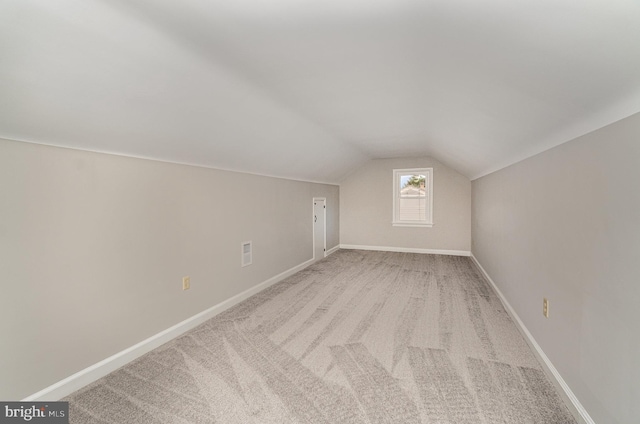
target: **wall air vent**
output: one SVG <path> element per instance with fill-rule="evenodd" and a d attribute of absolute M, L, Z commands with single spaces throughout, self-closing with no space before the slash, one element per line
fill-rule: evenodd
<path fill-rule="evenodd" d="M 243 242 L 241 245 L 241 266 L 244 267 L 252 264 L 252 243 L 253 242 L 249 241 L 247 242 Z"/>

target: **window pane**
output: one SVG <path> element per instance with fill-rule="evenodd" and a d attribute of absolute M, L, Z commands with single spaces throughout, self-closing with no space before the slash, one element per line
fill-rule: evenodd
<path fill-rule="evenodd" d="M 426 202 L 425 175 L 417 174 L 409 175 L 401 175 L 400 180 L 399 218 L 401 221 L 422 221 L 426 220 Z"/>
<path fill-rule="evenodd" d="M 401 175 L 400 178 L 400 197 L 425 197 L 426 192 L 425 185 L 426 178 L 425 175 Z"/>
<path fill-rule="evenodd" d="M 401 197 L 399 200 L 400 203 L 399 208 L 399 219 L 403 221 L 422 221 L 426 220 L 426 197 L 415 197 L 411 198 L 405 197 Z"/>

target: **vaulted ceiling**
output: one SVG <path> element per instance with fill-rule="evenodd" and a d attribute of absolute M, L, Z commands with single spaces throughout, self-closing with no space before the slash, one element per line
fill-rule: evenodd
<path fill-rule="evenodd" d="M 6 0 L 0 6 L 0 137 L 26 141 L 299 179 L 336 183 L 370 158 L 430 155 L 469 177 L 477 177 L 640 111 L 640 3 L 636 0 L 370 0 L 93 0 Z"/>

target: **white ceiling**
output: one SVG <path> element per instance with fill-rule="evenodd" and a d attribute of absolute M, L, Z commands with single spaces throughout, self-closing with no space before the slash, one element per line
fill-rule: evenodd
<path fill-rule="evenodd" d="M 0 6 L 0 137 L 13 139 L 314 181 L 337 182 L 368 159 L 429 154 L 470 177 L 477 177 L 640 111 L 640 2 L 636 0 L 366 0 L 4 0 Z"/>

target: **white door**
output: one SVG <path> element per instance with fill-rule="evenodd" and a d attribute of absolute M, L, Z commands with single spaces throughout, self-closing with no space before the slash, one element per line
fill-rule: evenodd
<path fill-rule="evenodd" d="M 314 260 L 318 260 L 325 257 L 326 247 L 326 199 L 322 198 L 313 198 L 313 222 L 314 256 Z"/>

